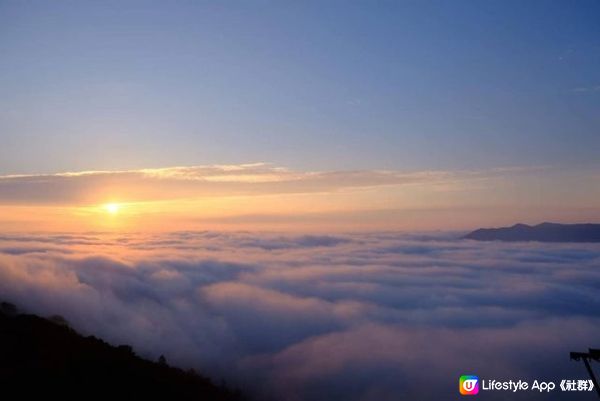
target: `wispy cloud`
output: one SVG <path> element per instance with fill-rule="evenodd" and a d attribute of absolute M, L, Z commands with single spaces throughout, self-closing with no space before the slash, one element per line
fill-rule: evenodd
<path fill-rule="evenodd" d="M 47 203 L 98 202 L 98 192 L 119 194 L 122 199 L 131 200 L 154 200 L 213 196 L 331 191 L 342 188 L 398 184 L 446 178 L 446 173 L 426 173 L 406 174 L 384 171 L 348 172 L 296 172 L 264 164 L 249 164 L 233 166 L 209 166 L 179 167 L 110 172 L 106 171 L 90 171 L 55 174 L 0 176 L 0 202 Z"/>
<path fill-rule="evenodd" d="M 97 202 L 100 194 L 115 193 L 125 200 L 154 200 L 198 197 L 328 192 L 346 189 L 416 184 L 439 185 L 493 178 L 524 169 L 500 169 L 481 171 L 428 171 L 406 172 L 386 170 L 328 171 L 296 171 L 263 163 L 252 164 L 178 167 L 117 171 L 88 171 L 51 174 L 0 176 L 0 202 L 49 203 Z"/>
<path fill-rule="evenodd" d="M 593 86 L 578 87 L 573 89 L 574 92 L 600 92 L 600 85 L 591 85 Z"/>

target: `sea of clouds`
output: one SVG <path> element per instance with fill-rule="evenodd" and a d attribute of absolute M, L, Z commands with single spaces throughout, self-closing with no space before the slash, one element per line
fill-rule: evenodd
<path fill-rule="evenodd" d="M 345 400 L 349 401 L 424 400 L 458 399 L 458 376 L 471 373 L 488 379 L 588 379 L 583 364 L 569 361 L 568 351 L 600 347 L 600 244 L 488 243 L 457 239 L 456 234 L 413 235 L 394 233 L 331 235 L 302 235 L 238 232 L 179 232 L 162 234 L 13 234 L 0 236 L 0 298 L 15 303 L 23 310 L 42 315 L 61 314 L 80 332 L 99 336 L 114 344 L 130 344 L 142 356 L 155 359 L 163 353 L 170 364 L 195 369 L 267 400 L 298 401 Z M 484 395 L 490 399 L 530 399 L 573 398 L 578 395 L 555 393 L 549 395 L 492 393 Z"/>

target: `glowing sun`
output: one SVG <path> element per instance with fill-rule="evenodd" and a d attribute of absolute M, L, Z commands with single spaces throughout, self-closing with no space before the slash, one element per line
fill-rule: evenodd
<path fill-rule="evenodd" d="M 104 210 L 110 214 L 112 214 L 114 215 L 118 213 L 121 207 L 119 204 L 115 203 L 109 203 L 104 205 Z"/>

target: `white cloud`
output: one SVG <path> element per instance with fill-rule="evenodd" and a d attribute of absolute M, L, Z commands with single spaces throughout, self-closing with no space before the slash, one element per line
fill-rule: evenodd
<path fill-rule="evenodd" d="M 320 236 L 207 232 L 178 232 L 161 234 L 5 235 L 0 238 L 0 296 L 36 314 L 63 314 L 78 330 L 106 338 L 115 344 L 128 343 L 144 356 L 166 355 L 168 360 L 186 367 L 194 367 L 258 393 L 269 394 L 279 400 L 394 400 L 400 398 L 430 400 L 454 398 L 458 375 L 468 373 L 501 378 L 585 378 L 580 365 L 568 361 L 568 351 L 596 346 L 600 333 L 600 246 L 591 244 L 482 243 L 452 239 L 450 235 L 420 236 L 383 233 Z"/>

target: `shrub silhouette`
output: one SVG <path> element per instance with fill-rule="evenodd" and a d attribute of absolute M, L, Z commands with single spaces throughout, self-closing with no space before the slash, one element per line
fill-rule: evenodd
<path fill-rule="evenodd" d="M 50 317 L 49 316 L 48 320 L 56 324 L 67 327 L 70 327 L 70 325 L 68 321 L 63 317 L 59 315 L 54 315 Z"/>
<path fill-rule="evenodd" d="M 9 316 L 13 316 L 17 314 L 18 313 L 18 309 L 17 308 L 14 304 L 7 302 L 1 302 L 0 305 L 0 313 L 2 313 Z"/>

